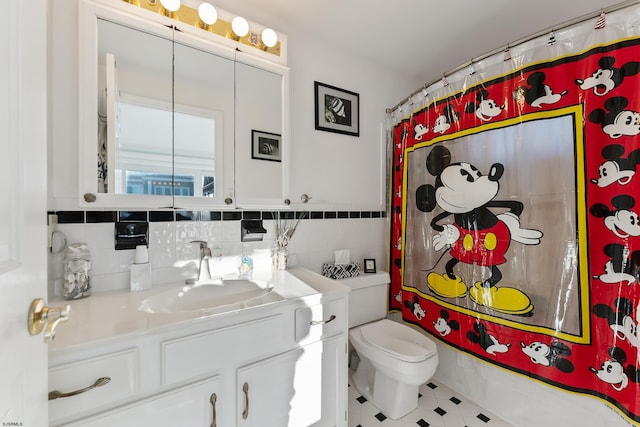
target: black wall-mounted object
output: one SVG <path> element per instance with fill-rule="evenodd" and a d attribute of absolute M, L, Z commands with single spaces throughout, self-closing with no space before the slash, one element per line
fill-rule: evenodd
<path fill-rule="evenodd" d="M 135 249 L 136 246 L 143 245 L 148 246 L 148 230 L 149 226 L 148 222 L 144 222 L 116 222 L 114 230 L 115 246 L 115 250 Z"/>
<path fill-rule="evenodd" d="M 263 236 L 267 231 L 263 225 L 263 221 L 259 219 L 242 219 L 241 222 L 241 242 L 258 241 L 263 241 Z"/>

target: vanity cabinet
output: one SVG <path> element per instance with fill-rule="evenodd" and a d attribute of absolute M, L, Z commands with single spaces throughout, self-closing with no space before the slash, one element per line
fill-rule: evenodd
<path fill-rule="evenodd" d="M 327 297 L 320 294 L 277 302 L 228 313 L 172 323 L 140 333 L 128 334 L 112 339 L 93 341 L 67 348 L 61 347 L 50 353 L 49 381 L 51 390 L 56 389 L 63 393 L 85 388 L 86 392 L 49 401 L 50 422 L 52 426 L 212 426 L 317 426 L 346 426 L 347 366 L 347 330 L 346 291 Z M 109 383 L 94 386 L 99 377 L 110 377 Z M 150 323 L 154 320 L 141 320 L 141 314 L 136 312 L 137 323 Z M 100 304 L 100 294 L 91 296 L 91 303 Z"/>
<path fill-rule="evenodd" d="M 288 352 L 242 367 L 238 371 L 238 381 L 237 406 L 240 412 L 237 427 L 284 426 L 296 427 L 301 426 L 327 427 L 344 425 L 346 421 L 345 395 L 347 388 L 346 359 L 347 347 L 345 303 L 343 299 L 296 309 L 296 336 L 299 347 Z"/>

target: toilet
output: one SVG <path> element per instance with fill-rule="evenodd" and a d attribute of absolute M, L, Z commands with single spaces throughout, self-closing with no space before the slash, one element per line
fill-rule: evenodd
<path fill-rule="evenodd" d="M 406 325 L 386 319 L 387 311 L 388 286 L 390 282 L 389 273 L 380 272 L 339 280 L 339 282 L 352 289 L 349 295 L 349 340 L 359 359 L 359 363 L 353 376 L 353 384 L 360 393 L 385 415 L 392 419 L 399 419 L 418 407 L 419 386 L 426 383 L 434 374 L 438 363 L 438 355 L 435 343 L 425 335 Z"/>

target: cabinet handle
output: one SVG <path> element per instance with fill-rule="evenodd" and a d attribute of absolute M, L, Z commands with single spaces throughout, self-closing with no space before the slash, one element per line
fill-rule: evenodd
<path fill-rule="evenodd" d="M 331 315 L 328 320 L 323 320 L 319 321 L 313 320 L 309 324 L 313 326 L 317 325 L 326 324 L 336 319 L 336 317 L 335 315 Z"/>
<path fill-rule="evenodd" d="M 245 397 L 245 407 L 242 413 L 242 417 L 243 419 L 247 419 L 249 412 L 249 397 L 248 392 L 249 388 L 248 383 L 245 382 L 242 389 L 244 393 Z"/>
<path fill-rule="evenodd" d="M 233 203 L 233 199 L 230 197 L 226 197 L 224 201 L 226 205 L 231 205 Z"/>
<path fill-rule="evenodd" d="M 61 398 L 74 396 L 104 385 L 110 382 L 111 378 L 109 377 L 101 377 L 96 380 L 93 384 L 84 388 L 69 392 L 64 393 L 57 390 L 54 390 L 48 393 L 48 400 L 54 400 L 58 398 Z"/>
<path fill-rule="evenodd" d="M 210 402 L 212 406 L 212 420 L 211 427 L 216 427 L 216 404 L 217 396 L 214 392 L 210 397 Z"/>

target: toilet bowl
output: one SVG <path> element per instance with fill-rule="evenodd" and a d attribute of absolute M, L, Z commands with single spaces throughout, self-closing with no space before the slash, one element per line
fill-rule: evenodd
<path fill-rule="evenodd" d="M 368 324 L 353 328 L 349 332 L 350 341 L 360 359 L 358 366 L 353 376 L 354 385 L 360 393 L 389 418 L 398 419 L 417 408 L 418 402 L 419 387 L 432 377 L 438 364 L 436 344 L 424 335 L 405 325 L 386 319 Z"/>
<path fill-rule="evenodd" d="M 437 348 L 434 342 L 425 335 L 407 325 L 386 319 L 389 276 L 386 272 L 372 273 L 338 281 L 352 289 L 349 298 L 349 340 L 356 354 L 360 360 L 353 376 L 353 385 L 367 400 L 390 419 L 399 419 L 418 407 L 419 386 L 427 382 L 434 374 L 438 364 Z"/>

